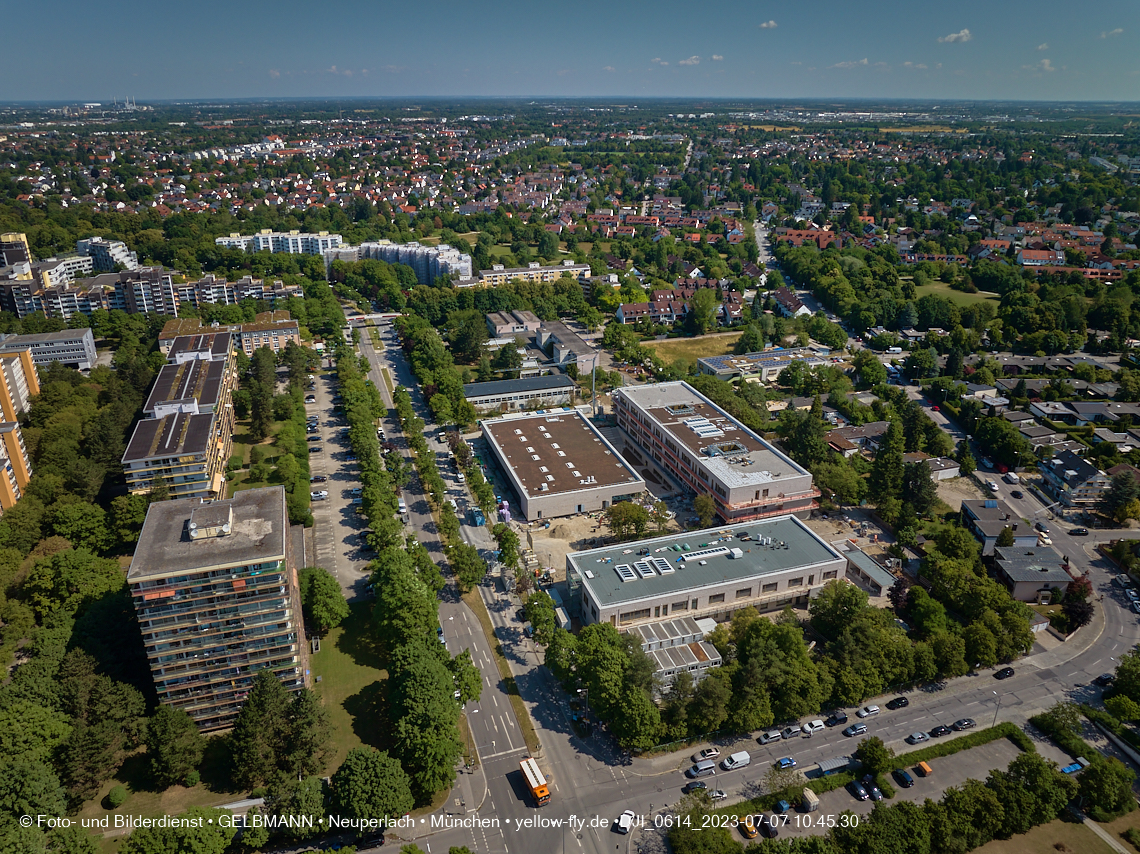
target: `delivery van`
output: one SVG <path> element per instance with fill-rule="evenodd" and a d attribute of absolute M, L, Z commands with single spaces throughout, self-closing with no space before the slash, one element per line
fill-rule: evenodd
<path fill-rule="evenodd" d="M 741 751 L 733 754 L 722 761 L 722 768 L 727 771 L 735 770 L 746 766 L 750 764 L 751 758 L 749 753 L 745 751 Z"/>

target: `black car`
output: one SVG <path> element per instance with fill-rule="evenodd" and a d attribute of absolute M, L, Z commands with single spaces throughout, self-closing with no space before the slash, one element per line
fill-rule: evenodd
<path fill-rule="evenodd" d="M 323 475 L 315 475 L 310 478 L 310 483 L 318 483 L 327 482 L 328 477 Z"/>
<path fill-rule="evenodd" d="M 903 708 L 909 706 L 909 700 L 905 697 L 899 696 L 886 703 L 886 709 L 893 710 Z"/>
<path fill-rule="evenodd" d="M 892 775 L 896 781 L 901 787 L 906 788 L 914 787 L 914 778 L 906 771 L 902 769 L 897 769 L 892 772 Z"/>
<path fill-rule="evenodd" d="M 952 724 L 952 729 L 956 731 L 962 731 L 976 727 L 976 722 L 970 718 L 962 718 Z"/>
<path fill-rule="evenodd" d="M 1069 532 L 1070 536 L 1088 536 L 1089 532 L 1087 528 L 1082 527 L 1078 527 L 1070 530 Z"/>
<path fill-rule="evenodd" d="M 318 435 L 310 435 L 307 439 L 308 442 L 317 442 L 321 441 L 321 437 Z"/>
<path fill-rule="evenodd" d="M 938 725 L 928 732 L 931 737 L 940 737 L 945 736 L 951 733 L 951 728 L 942 725 Z"/>
<path fill-rule="evenodd" d="M 1094 679 L 1094 684 L 1103 687 L 1107 687 L 1115 681 L 1115 676 L 1111 673 L 1104 673 Z"/>
<path fill-rule="evenodd" d="M 1019 499 L 1023 498 L 1023 493 L 1019 490 L 1012 490 L 1010 494 L 1012 498 Z"/>
<path fill-rule="evenodd" d="M 847 787 L 851 794 L 859 801 L 866 801 L 869 797 L 868 793 L 862 784 L 858 781 L 851 781 Z"/>
<path fill-rule="evenodd" d="M 323 447 L 319 446 L 314 446 L 309 448 L 309 453 L 312 454 L 320 453 L 323 451 Z"/>
<path fill-rule="evenodd" d="M 766 838 L 776 838 L 779 836 L 778 825 L 778 820 L 773 816 L 764 816 L 759 825 L 760 834 Z"/>
<path fill-rule="evenodd" d="M 1014 669 L 1010 667 L 1006 667 L 999 670 L 994 673 L 994 678 L 1002 680 L 1012 677 L 1014 674 Z"/>
<path fill-rule="evenodd" d="M 684 794 L 689 794 L 693 792 L 707 789 L 707 784 L 702 781 L 694 781 L 686 784 L 682 790 Z"/>
<path fill-rule="evenodd" d="M 825 723 L 826 727 L 831 727 L 846 724 L 848 720 L 848 715 L 842 710 L 833 712 L 826 718 Z"/>

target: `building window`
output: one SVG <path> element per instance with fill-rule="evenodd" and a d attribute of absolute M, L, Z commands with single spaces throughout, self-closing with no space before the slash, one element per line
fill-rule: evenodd
<path fill-rule="evenodd" d="M 837 578 L 837 571 L 835 570 L 824 572 L 822 577 L 824 581 L 835 579 Z"/>
<path fill-rule="evenodd" d="M 787 584 L 788 588 L 800 587 L 803 586 L 804 577 L 798 577 L 789 579 Z"/>
<path fill-rule="evenodd" d="M 725 599 L 725 594 L 721 593 L 721 594 L 710 595 L 709 600 L 708 599 L 710 605 L 714 604 L 723 603 Z"/>
<path fill-rule="evenodd" d="M 777 588 L 777 583 L 767 583 L 762 586 L 762 593 L 771 593 L 776 592 Z"/>
<path fill-rule="evenodd" d="M 747 588 L 738 589 L 735 593 L 735 598 L 739 600 L 740 599 L 750 598 L 752 595 L 752 588 L 751 587 Z"/>
<path fill-rule="evenodd" d="M 654 609 L 654 616 L 655 618 L 659 618 L 661 616 L 660 611 L 660 606 L 656 606 Z"/>
<path fill-rule="evenodd" d="M 621 613 L 619 617 L 619 622 L 623 624 L 626 623 L 645 619 L 649 618 L 651 612 L 649 608 L 646 608 L 631 612 Z"/>
<path fill-rule="evenodd" d="M 682 600 L 682 601 L 673 603 L 671 607 L 673 612 L 688 610 L 688 600 Z"/>

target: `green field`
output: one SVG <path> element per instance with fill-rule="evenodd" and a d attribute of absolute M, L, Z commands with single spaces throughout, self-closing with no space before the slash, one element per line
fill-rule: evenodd
<path fill-rule="evenodd" d="M 686 338 L 680 338 L 658 341 L 644 342 L 644 346 L 653 350 L 667 363 L 680 359 L 694 361 L 699 358 L 729 354 L 732 350 L 734 344 L 743 332 L 724 333 Z"/>
<path fill-rule="evenodd" d="M 947 298 L 959 306 L 967 306 L 988 300 L 999 301 L 1000 297 L 996 294 L 989 292 L 980 292 L 972 294 L 952 289 L 946 284 L 940 282 L 933 284 L 926 285 L 916 288 L 917 295 L 934 294 Z"/>
<path fill-rule="evenodd" d="M 372 645 L 370 611 L 368 604 L 359 603 L 351 606 L 350 615 L 340 627 L 332 630 L 321 640 L 320 651 L 312 655 L 311 662 L 314 679 L 321 679 L 313 685 L 328 712 L 333 734 L 332 750 L 326 767 L 330 771 L 338 767 L 352 748 L 370 744 L 380 749 L 386 748 L 375 726 L 387 675 L 380 665 L 379 655 Z"/>

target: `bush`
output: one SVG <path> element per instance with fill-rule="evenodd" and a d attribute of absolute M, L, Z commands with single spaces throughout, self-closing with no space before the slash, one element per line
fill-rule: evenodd
<path fill-rule="evenodd" d="M 1129 828 L 1122 833 L 1123 838 L 1140 851 L 1140 828 Z"/>
<path fill-rule="evenodd" d="M 901 769 L 922 761 L 949 756 L 961 751 L 986 744 L 1006 737 L 1023 751 L 1029 753 L 1036 752 L 1031 739 L 1015 724 L 1008 722 L 990 728 L 980 730 L 971 734 L 932 744 L 924 748 L 897 756 L 889 769 Z"/>
<path fill-rule="evenodd" d="M 105 800 L 109 809 L 116 809 L 122 805 L 127 798 L 128 793 L 125 787 L 121 785 L 115 785 L 108 793 Z"/>
<path fill-rule="evenodd" d="M 196 769 L 187 774 L 184 780 L 184 785 L 188 788 L 192 788 L 200 783 L 200 773 Z"/>

